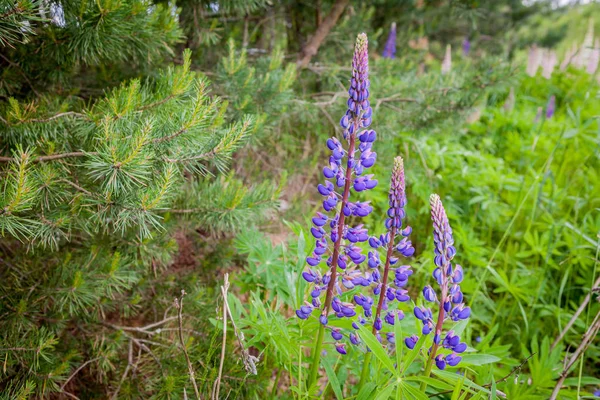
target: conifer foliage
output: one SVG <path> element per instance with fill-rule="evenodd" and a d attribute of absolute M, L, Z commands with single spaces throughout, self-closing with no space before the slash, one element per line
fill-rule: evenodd
<path fill-rule="evenodd" d="M 158 394 L 160 398 L 183 398 L 188 368 L 182 353 L 182 345 L 191 359 L 212 364 L 211 336 L 198 343 L 192 339 L 209 321 L 191 317 L 213 311 L 214 297 L 196 280 L 197 272 L 176 274 L 164 272 L 177 252 L 181 231 L 197 231 L 206 237 L 226 234 L 258 221 L 277 204 L 278 186 L 269 180 L 251 186 L 227 171 L 234 152 L 244 146 L 259 127 L 261 109 L 252 107 L 234 109 L 216 94 L 236 91 L 234 83 L 220 91 L 192 67 L 192 51 L 175 49 L 182 37 L 178 19 L 178 9 L 166 3 L 129 0 L 66 0 L 61 2 L 18 0 L 0 3 L 0 287 L 0 357 L 2 365 L 0 399 L 39 398 L 54 395 L 81 398 L 145 398 Z M 283 104 L 294 74 L 282 71 L 280 55 L 270 65 L 273 98 Z M 182 313 L 184 341 L 178 337 L 178 322 L 173 300 L 183 289 L 188 293 Z M 213 369 L 209 368 L 196 371 L 201 393 L 208 393 Z M 165 66 L 168 57 L 174 57 L 175 65 Z"/>

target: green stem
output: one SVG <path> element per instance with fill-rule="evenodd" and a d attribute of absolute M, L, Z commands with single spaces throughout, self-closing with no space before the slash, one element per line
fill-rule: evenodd
<path fill-rule="evenodd" d="M 363 362 L 363 366 L 359 383 L 358 389 L 360 392 L 360 390 L 366 382 L 368 376 L 370 371 L 370 361 L 372 356 L 372 352 L 367 352 L 365 355 L 364 361 Z"/>
<path fill-rule="evenodd" d="M 434 359 L 431 357 L 429 357 L 426 364 L 425 371 L 423 376 L 426 378 L 429 378 L 432 368 Z M 420 390 L 424 394 L 427 387 L 427 384 L 424 380 L 421 384 L 420 389 Z"/>
<path fill-rule="evenodd" d="M 325 327 L 323 324 L 319 324 L 319 331 L 317 336 L 317 340 L 315 345 L 312 363 L 310 370 L 308 385 L 307 389 L 311 389 L 310 388 L 316 380 L 318 375 L 319 368 L 324 336 L 325 331 Z"/>

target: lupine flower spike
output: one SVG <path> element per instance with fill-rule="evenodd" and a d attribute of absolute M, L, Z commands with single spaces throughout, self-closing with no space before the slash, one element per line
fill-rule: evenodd
<path fill-rule="evenodd" d="M 462 44 L 463 54 L 466 58 L 469 55 L 471 47 L 471 45 L 470 41 L 468 37 L 465 37 Z"/>
<path fill-rule="evenodd" d="M 451 71 L 451 63 L 452 65 L 451 58 L 451 46 L 449 43 L 446 47 L 445 55 L 444 56 L 441 67 L 441 74 L 444 75 L 449 74 Z"/>
<path fill-rule="evenodd" d="M 352 202 L 349 198 L 352 191 L 360 192 L 374 188 L 378 182 L 366 171 L 375 164 L 376 153 L 372 151 L 372 145 L 376 137 L 376 132 L 367 128 L 371 125 L 372 111 L 369 100 L 368 55 L 368 45 L 367 36 L 363 33 L 358 36 L 352 63 L 352 73 L 347 104 L 348 109 L 340 121 L 346 146 L 336 138 L 332 138 L 327 141 L 327 146 L 331 153 L 328 164 L 322 169 L 326 181 L 318 186 L 319 193 L 324 197 L 323 206 L 324 212 L 320 212 L 314 217 L 311 232 L 316 241 L 313 254 L 306 259 L 309 269 L 302 274 L 304 279 L 314 285 L 310 295 L 312 299 L 295 312 L 300 319 L 308 319 L 315 311 L 320 322 L 320 326 L 315 345 L 308 385 L 313 385 L 317 378 L 325 329 L 330 330 L 338 353 L 346 354 L 347 350 L 343 342 L 346 334 L 329 326 L 331 314 L 338 318 L 352 317 L 356 315 L 354 303 L 343 302 L 339 297 L 345 289 L 351 289 L 357 286 L 370 286 L 376 275 L 372 273 L 362 274 L 358 266 L 368 259 L 357 244 L 369 240 L 367 230 L 361 225 L 347 226 L 346 217 L 364 217 L 373 210 L 369 202 Z M 329 268 L 322 275 L 317 268 L 324 261 Z M 357 342 L 357 337 L 353 334 L 347 336 L 351 344 Z M 323 292 L 326 298 L 321 302 Z"/>
<path fill-rule="evenodd" d="M 545 115 L 546 115 L 546 119 L 550 119 L 554 115 L 556 106 L 556 99 L 554 95 L 552 95 L 549 100 L 547 104 Z"/>
<path fill-rule="evenodd" d="M 426 286 L 423 291 L 423 296 L 427 302 L 436 304 L 439 308 L 437 321 L 434 325 L 432 310 L 426 307 L 415 307 L 414 314 L 422 323 L 422 333 L 426 335 L 434 331 L 433 344 L 429 351 L 429 357 L 425 371 L 425 376 L 429 376 L 433 361 L 439 369 L 443 369 L 447 366 L 456 366 L 461 360 L 460 354 L 465 351 L 467 347 L 465 343 L 460 342 L 460 337 L 451 330 L 443 334 L 443 322 L 450 319 L 455 322 L 469 318 L 471 311 L 469 307 L 465 307 L 463 295 L 460 285 L 463 279 L 463 271 L 461 266 L 452 262 L 456 252 L 451 228 L 444 208 L 439 196 L 435 194 L 430 196 L 431 215 L 433 223 L 435 251 L 434 263 L 436 267 L 433 272 L 433 276 L 439 287 L 438 293 L 430 286 Z M 438 353 L 440 346 L 451 353 Z"/>
<path fill-rule="evenodd" d="M 398 255 L 408 258 L 414 254 L 415 250 L 408 238 L 412 230 L 410 226 L 403 227 L 403 221 L 405 217 L 406 196 L 405 191 L 405 180 L 403 160 L 400 156 L 395 158 L 389 193 L 389 206 L 385 223 L 387 230 L 386 234 L 369 239 L 369 244 L 373 249 L 369 254 L 369 268 L 375 268 L 379 267 L 379 256 L 377 252 L 379 248 L 386 249 L 385 264 L 381 282 L 375 282 L 374 294 L 379 295 L 372 331 L 379 341 L 382 341 L 381 334 L 384 325 L 381 318 L 382 311 L 386 310 L 386 314 L 383 320 L 386 324 L 391 326 L 405 318 L 402 310 L 391 310 L 390 306 L 394 301 L 403 302 L 409 302 L 410 298 L 406 289 L 408 278 L 413 272 L 410 265 L 402 265 L 390 270 L 390 266 L 398 265 Z M 371 353 L 367 352 L 364 360 L 360 386 L 365 383 L 369 373 Z M 370 316 L 370 305 L 373 301 L 367 302 L 362 297 L 358 304 L 369 304 L 369 309 L 363 306 L 365 317 Z M 388 342 L 394 344 L 396 339 L 393 332 L 387 332 L 386 337 Z M 394 273 L 392 284 L 388 284 L 390 271 Z M 395 241 L 398 236 L 402 238 L 399 242 Z"/>
<path fill-rule="evenodd" d="M 384 58 L 388 58 L 392 59 L 395 58 L 396 50 L 396 23 L 392 23 L 390 31 L 383 51 L 382 56 Z"/>

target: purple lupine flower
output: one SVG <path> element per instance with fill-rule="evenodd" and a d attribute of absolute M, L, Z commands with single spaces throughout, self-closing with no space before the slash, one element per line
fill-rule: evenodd
<path fill-rule="evenodd" d="M 434 263 L 436 267 L 432 274 L 439 286 L 439 298 L 431 286 L 426 286 L 423 291 L 423 295 L 426 301 L 435 302 L 439 299 L 439 312 L 437 322 L 434 329 L 432 311 L 423 307 L 414 307 L 414 316 L 423 323 L 422 334 L 428 334 L 434 330 L 433 344 L 430 350 L 430 362 L 434 362 L 439 369 L 444 369 L 447 365 L 454 367 L 460 362 L 461 358 L 458 354 L 464 352 L 467 348 L 467 344 L 460 342 L 460 338 L 452 329 L 443 335 L 442 328 L 444 320 L 451 319 L 453 322 L 469 318 L 471 313 L 471 309 L 463 304 L 463 296 L 460 286 L 464 276 L 462 266 L 451 263 L 456 253 L 452 231 L 444 208 L 439 196 L 434 194 L 430 196 L 431 215 L 434 231 Z M 452 351 L 450 355 L 437 354 L 439 345 Z"/>
<path fill-rule="evenodd" d="M 545 114 L 547 119 L 551 119 L 555 112 L 556 103 L 556 99 L 554 95 L 552 95 L 549 100 L 547 104 Z"/>
<path fill-rule="evenodd" d="M 468 37 L 469 36 L 466 36 L 463 41 L 462 44 L 463 54 L 465 57 L 469 55 L 471 46 L 471 43 Z"/>
<path fill-rule="evenodd" d="M 411 336 L 406 338 L 404 342 L 407 347 L 408 348 L 412 350 L 416 345 L 419 339 L 419 337 L 415 335 L 413 335 Z"/>
<path fill-rule="evenodd" d="M 402 311 L 388 309 L 393 301 L 406 302 L 410 300 L 408 293 L 404 288 L 408 282 L 408 278 L 413 272 L 410 265 L 403 265 L 394 269 L 390 269 L 390 265 L 395 265 L 399 259 L 394 255 L 394 250 L 406 258 L 414 255 L 414 248 L 409 240 L 401 234 L 410 233 L 411 229 L 407 226 L 402 229 L 405 212 L 406 200 L 404 166 L 402 157 L 395 157 L 388 197 L 388 208 L 385 226 L 387 230 L 386 234 L 371 238 L 367 241 L 373 249 L 372 253 L 378 254 L 378 248 L 385 248 L 387 252 L 382 281 L 376 283 L 374 294 L 379 296 L 373 327 L 374 334 L 383 328 L 382 322 L 394 326 L 396 319 L 401 320 L 405 317 Z M 395 275 L 391 286 L 388 282 L 388 278 L 390 270 Z M 381 310 L 388 310 L 387 314 L 382 319 Z M 398 243 L 394 243 L 397 236 L 403 237 Z M 375 255 L 370 257 L 375 259 Z"/>
<path fill-rule="evenodd" d="M 396 23 L 392 23 L 390 31 L 386 42 L 384 48 L 382 55 L 383 58 L 388 58 L 392 59 L 395 58 L 396 50 Z"/>
<path fill-rule="evenodd" d="M 323 337 L 323 330 L 328 323 L 332 313 L 338 318 L 350 318 L 356 316 L 359 310 L 366 317 L 372 316 L 373 299 L 362 294 L 356 295 L 355 304 L 341 301 L 339 296 L 345 291 L 360 286 L 367 287 L 379 280 L 378 263 L 378 254 L 363 254 L 363 249 L 356 244 L 368 241 L 370 236 L 362 224 L 351 226 L 347 225 L 346 218 L 350 216 L 360 218 L 369 215 L 374 208 L 368 202 L 350 201 L 352 189 L 359 192 L 374 188 L 377 183 L 372 174 L 365 173 L 375 164 L 377 155 L 371 147 L 376 139 L 375 131 L 368 129 L 372 120 L 372 109 L 369 102 L 368 51 L 367 35 L 363 34 L 358 35 L 352 63 L 352 75 L 348 92 L 347 111 L 339 122 L 343 132 L 343 140 L 334 137 L 327 140 L 326 145 L 331 154 L 327 164 L 322 170 L 325 181 L 317 186 L 317 191 L 323 198 L 323 212 L 318 212 L 312 219 L 311 235 L 316 239 L 313 253 L 307 257 L 306 261 L 310 268 L 302 274 L 303 278 L 313 286 L 311 292 L 312 302 L 310 310 L 304 306 L 295 312 L 300 319 L 308 319 L 314 309 L 319 309 L 319 320 L 321 324 L 319 337 Z M 348 336 L 351 344 L 359 344 L 360 340 L 357 334 L 345 335 L 337 328 L 331 328 L 331 336 L 336 342 L 336 350 L 341 354 L 346 354 L 346 347 L 338 341 Z M 315 269 L 325 261 L 328 271 L 323 276 Z M 363 273 L 358 266 L 366 261 L 372 271 Z M 364 325 L 365 321 L 362 315 L 358 315 L 358 322 Z M 325 292 L 325 299 L 322 304 L 320 298 Z M 318 366 L 318 351 L 314 356 Z"/>

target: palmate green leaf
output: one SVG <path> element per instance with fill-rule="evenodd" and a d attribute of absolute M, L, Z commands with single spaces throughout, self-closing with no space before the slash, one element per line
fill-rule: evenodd
<path fill-rule="evenodd" d="M 338 400 L 343 400 L 343 395 L 341 390 L 341 386 L 336 374 L 331 364 L 331 361 L 327 357 L 323 357 L 321 361 L 325 369 L 327 376 L 329 380 L 329 384 L 332 388 L 335 395 Z"/>
<path fill-rule="evenodd" d="M 483 354 L 462 354 L 462 363 L 469 365 L 481 366 L 482 365 L 494 363 L 501 361 L 499 357 L 493 355 Z"/>
<path fill-rule="evenodd" d="M 356 400 L 366 400 L 370 398 L 370 396 L 376 388 L 377 387 L 376 383 L 372 382 L 366 382 L 360 390 L 357 396 Z"/>
<path fill-rule="evenodd" d="M 423 382 L 430 386 L 438 389 L 442 391 L 451 390 L 453 389 L 453 385 L 441 380 L 434 377 L 430 377 L 422 376 L 416 375 L 418 376 L 413 376 L 405 378 L 406 381 Z"/>
<path fill-rule="evenodd" d="M 404 376 L 406 372 L 412 364 L 420 352 L 422 346 L 426 339 L 426 335 L 421 335 L 421 336 L 415 346 L 408 354 L 406 359 L 402 365 L 402 376 Z"/>
<path fill-rule="evenodd" d="M 489 389 L 479 385 L 467 378 L 454 372 L 445 371 L 439 370 L 434 368 L 432 372 L 433 374 L 438 376 L 444 380 L 453 384 L 455 384 L 459 381 L 462 381 L 461 385 L 465 390 L 469 390 L 470 392 L 475 393 L 482 391 L 487 394 L 491 393 Z"/>
<path fill-rule="evenodd" d="M 387 400 L 392 394 L 397 385 L 395 381 L 391 383 L 381 391 L 377 393 L 377 396 L 373 399 L 376 400 Z"/>
<path fill-rule="evenodd" d="M 358 324 L 361 337 L 369 348 L 377 358 L 388 370 L 394 374 L 396 374 L 396 370 L 392 361 L 383 346 L 367 328 L 360 324 Z"/>
<path fill-rule="evenodd" d="M 424 393 L 418 388 L 404 381 L 400 384 L 403 390 L 403 392 L 408 396 L 404 396 L 408 399 L 425 400 L 429 400 L 428 396 Z"/>
<path fill-rule="evenodd" d="M 452 393 L 451 400 L 459 400 L 462 386 L 463 386 L 463 379 L 461 378 L 459 379 L 458 379 L 454 387 L 454 389 Z M 467 394 L 467 392 L 464 393 Z"/>

